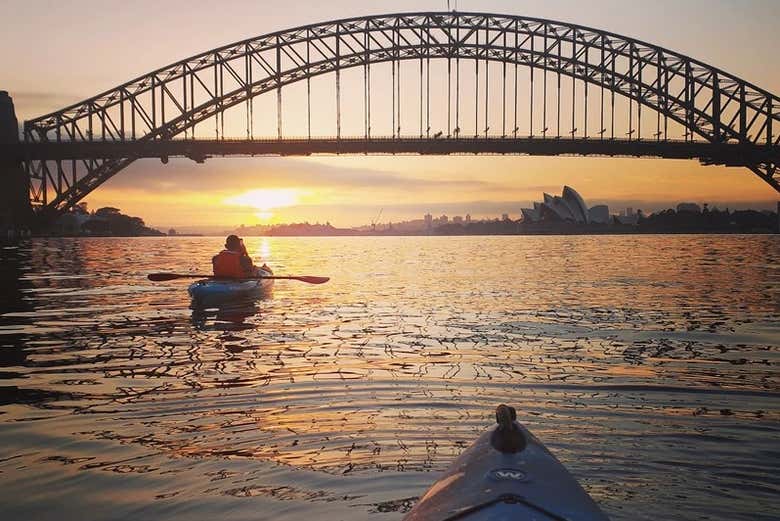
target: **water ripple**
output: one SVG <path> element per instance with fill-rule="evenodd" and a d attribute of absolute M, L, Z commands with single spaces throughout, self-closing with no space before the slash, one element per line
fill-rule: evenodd
<path fill-rule="evenodd" d="M 11 518 L 81 519 L 85 510 L 100 518 L 245 519 L 262 512 L 268 517 L 365 519 L 366 514 L 399 520 L 429 483 L 492 422 L 492 408 L 502 401 L 516 406 L 523 421 L 555 452 L 614 519 L 768 519 L 777 510 L 780 420 L 780 300 L 780 243 L 772 236 L 247 239 L 251 251 L 282 272 L 330 275 L 331 283 L 318 287 L 280 281 L 265 299 L 209 308 L 190 305 L 184 283 L 150 284 L 144 276 L 153 271 L 204 271 L 221 238 L 40 240 L 0 250 L 0 484 L 0 497 Z"/>

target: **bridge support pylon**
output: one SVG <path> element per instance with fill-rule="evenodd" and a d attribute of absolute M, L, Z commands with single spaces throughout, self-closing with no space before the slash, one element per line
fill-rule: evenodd
<path fill-rule="evenodd" d="M 29 180 L 25 173 L 21 163 L 17 158 L 0 157 L 0 240 L 12 239 L 29 236 L 34 217 L 29 198 Z M 19 129 L 12 98 L 6 91 L 0 91 L 0 143 L 7 144 L 15 144 L 19 142 Z"/>

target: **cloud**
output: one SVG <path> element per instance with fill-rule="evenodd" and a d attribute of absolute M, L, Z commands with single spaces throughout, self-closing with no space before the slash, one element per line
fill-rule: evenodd
<path fill-rule="evenodd" d="M 299 186 L 310 188 L 379 188 L 412 190 L 429 188 L 433 189 L 494 191 L 506 189 L 502 184 L 476 179 L 447 179 L 404 176 L 390 171 L 372 168 L 360 168 L 330 165 L 311 160 L 284 158 L 213 158 L 204 164 L 197 164 L 188 160 L 176 159 L 165 165 L 156 160 L 147 159 L 138 161 L 107 182 L 105 186 L 111 189 L 130 189 L 157 193 L 164 190 L 169 193 L 213 190 L 225 190 L 238 191 L 260 187 L 265 188 Z"/>
<path fill-rule="evenodd" d="M 609 206 L 611 212 L 617 212 L 628 207 L 635 209 L 641 209 L 646 212 L 656 212 L 676 207 L 679 202 L 694 202 L 701 205 L 708 204 L 710 208 L 737 210 L 744 210 L 748 209 L 759 210 L 770 210 L 774 211 L 776 208 L 776 201 L 769 199 L 763 200 L 759 199 L 747 200 L 710 200 L 704 199 L 695 196 L 681 197 L 675 199 L 661 200 L 632 198 L 628 199 L 590 199 L 585 202 L 590 206 L 601 204 Z"/>
<path fill-rule="evenodd" d="M 422 218 L 424 214 L 430 213 L 437 217 L 443 214 L 450 216 L 471 214 L 474 218 L 499 217 L 505 212 L 519 217 L 521 208 L 527 206 L 526 202 L 511 200 L 496 201 L 476 200 L 469 201 L 445 202 L 383 203 L 350 204 L 346 209 L 343 205 L 327 204 L 311 204 L 297 205 L 279 209 L 275 211 L 286 220 L 293 220 L 298 216 L 312 219 L 316 218 L 322 220 L 329 219 L 342 224 L 364 224 L 375 218 L 380 209 L 382 210 L 382 222 Z M 350 220 L 345 220 L 345 212 L 349 214 Z"/>

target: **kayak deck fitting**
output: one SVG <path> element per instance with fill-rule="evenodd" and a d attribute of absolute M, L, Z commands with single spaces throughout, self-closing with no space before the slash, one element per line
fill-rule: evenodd
<path fill-rule="evenodd" d="M 558 521 L 608 521 L 608 518 L 576 480 L 533 434 L 517 422 L 515 409 L 501 404 L 496 411 L 497 426 L 479 437 L 470 448 L 457 458 L 440 479 L 430 487 L 410 512 L 404 517 L 404 521 L 488 521 L 511 520 Z"/>

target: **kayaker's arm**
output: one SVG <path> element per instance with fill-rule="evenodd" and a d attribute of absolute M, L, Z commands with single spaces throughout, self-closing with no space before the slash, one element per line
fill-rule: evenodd
<path fill-rule="evenodd" d="M 251 258 L 245 254 L 240 256 L 240 260 L 241 266 L 243 270 L 247 275 L 251 276 L 255 276 L 256 269 Z"/>
<path fill-rule="evenodd" d="M 252 259 L 249 255 L 248 251 L 244 243 L 243 239 L 240 239 L 241 255 L 240 260 L 241 266 L 246 275 L 255 276 L 257 273 L 257 268 L 254 264 Z"/>

